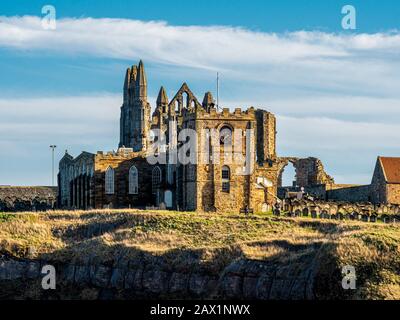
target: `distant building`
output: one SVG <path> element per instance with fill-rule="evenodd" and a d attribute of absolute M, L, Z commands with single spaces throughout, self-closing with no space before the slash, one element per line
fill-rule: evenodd
<path fill-rule="evenodd" d="M 228 108 L 218 109 L 210 92 L 206 93 L 202 102 L 199 102 L 185 82 L 169 102 L 165 89 L 161 86 L 154 111 L 151 117 L 151 106 L 147 99 L 147 82 L 143 61 L 137 66 L 133 66 L 126 71 L 123 92 L 123 104 L 121 108 L 119 149 L 113 152 L 92 154 L 85 151 L 75 159 L 66 152 L 59 165 L 58 183 L 59 187 L 59 203 L 61 207 L 83 209 L 109 207 L 113 208 L 144 207 L 153 206 L 176 210 L 227 211 L 237 212 L 243 210 L 265 211 L 270 210 L 276 201 L 279 160 L 276 155 L 276 120 L 272 113 L 252 107 L 244 111 L 237 107 L 232 113 Z M 184 164 L 180 162 L 171 163 L 151 164 L 146 157 L 155 150 L 156 142 L 152 134 L 156 129 L 166 136 L 165 146 L 156 150 L 155 154 L 167 156 L 168 161 L 172 151 L 181 151 L 184 143 L 177 138 L 183 129 L 193 129 L 197 134 L 195 142 L 197 152 L 193 156 L 198 160 L 194 163 Z M 207 149 L 220 159 L 218 164 L 202 151 Z M 226 162 L 229 157 L 242 156 L 243 161 Z M 249 174 L 244 174 L 246 166 L 251 167 Z M 245 136 L 248 128 L 254 135 Z M 242 146 L 239 152 L 235 149 L 238 144 Z M 234 135 L 241 130 L 239 136 Z"/>
<path fill-rule="evenodd" d="M 371 199 L 374 203 L 395 204 L 400 204 L 400 157 L 378 157 L 377 160 L 372 180 L 371 187 Z"/>
<path fill-rule="evenodd" d="M 233 112 L 226 108 L 218 109 L 210 92 L 206 93 L 201 104 L 185 82 L 170 101 L 164 88 L 160 88 L 154 111 L 151 115 L 151 106 L 147 99 L 147 79 L 143 62 L 127 69 L 123 89 L 123 102 L 120 112 L 120 139 L 117 151 L 92 153 L 84 152 L 74 159 L 67 151 L 59 164 L 58 184 L 59 188 L 58 203 L 60 207 L 70 209 L 155 207 L 191 211 L 246 211 L 263 212 L 270 210 L 279 198 L 284 199 L 285 195 L 296 194 L 301 190 L 315 198 L 324 201 L 363 202 L 400 204 L 400 158 L 379 157 L 371 185 L 336 184 L 333 178 L 327 174 L 321 161 L 316 158 L 278 157 L 276 151 L 276 118 L 271 112 L 251 107 L 246 110 L 236 108 Z M 197 132 L 194 142 L 196 152 L 192 154 L 196 161 L 188 163 L 172 160 L 175 152 L 185 151 L 185 142 L 178 138 L 187 128 Z M 296 173 L 292 186 L 282 186 L 282 173 L 290 163 L 294 166 Z M 151 154 L 166 158 L 164 163 L 154 163 L 147 161 Z M 156 131 L 163 134 L 163 142 L 153 135 Z M 227 162 L 228 158 L 235 159 L 242 157 L 240 161 Z M 243 147 L 239 151 L 235 148 L 239 145 Z M 214 157 L 221 160 L 216 163 Z M 248 136 L 248 130 L 253 134 Z"/>

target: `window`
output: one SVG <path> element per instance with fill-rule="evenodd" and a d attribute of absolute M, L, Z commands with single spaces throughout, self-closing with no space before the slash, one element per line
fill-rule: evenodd
<path fill-rule="evenodd" d="M 114 194 L 114 170 L 112 167 L 108 167 L 105 174 L 105 193 L 108 194 Z"/>
<path fill-rule="evenodd" d="M 230 192 L 230 170 L 228 166 L 223 166 L 222 169 L 222 191 L 228 193 Z"/>
<path fill-rule="evenodd" d="M 138 194 L 138 171 L 136 167 L 134 166 L 132 166 L 129 171 L 129 194 Z"/>
<path fill-rule="evenodd" d="M 155 194 L 157 189 L 160 187 L 161 181 L 161 169 L 157 166 L 153 168 L 152 175 L 152 193 Z"/>
<path fill-rule="evenodd" d="M 226 126 L 225 126 L 221 128 L 220 133 L 220 144 L 223 145 L 231 145 L 232 143 L 232 131 L 230 127 Z"/>

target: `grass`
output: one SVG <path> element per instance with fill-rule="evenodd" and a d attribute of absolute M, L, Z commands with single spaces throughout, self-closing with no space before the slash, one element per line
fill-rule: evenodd
<path fill-rule="evenodd" d="M 15 214 L 5 213 L 0 213 L 0 223 L 2 222 L 6 222 L 11 220 L 15 218 L 16 216 Z"/>
<path fill-rule="evenodd" d="M 71 261 L 84 261 L 89 258 L 104 262 L 110 261 L 121 255 L 126 259 L 139 254 L 164 256 L 174 263 L 180 263 L 194 254 L 203 262 L 209 263 L 220 268 L 238 258 L 279 264 L 285 266 L 309 256 L 321 256 L 322 269 L 326 266 L 326 270 L 320 273 L 329 279 L 330 266 L 353 265 L 357 271 L 357 281 L 359 285 L 353 297 L 373 299 L 400 299 L 400 226 L 396 224 L 377 224 L 354 221 L 338 221 L 303 218 L 276 217 L 269 214 L 257 214 L 250 217 L 234 214 L 228 214 L 158 211 L 153 212 L 136 210 L 96 210 L 92 211 L 54 211 L 43 213 L 0 214 L 0 253 L 22 258 L 40 258 Z M 331 290 L 328 285 L 320 290 Z"/>

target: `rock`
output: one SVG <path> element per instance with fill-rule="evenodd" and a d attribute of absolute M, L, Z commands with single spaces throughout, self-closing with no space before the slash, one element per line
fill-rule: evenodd
<path fill-rule="evenodd" d="M 165 292 L 166 292 L 167 284 L 167 275 L 165 272 L 157 270 L 150 270 L 145 272 L 144 272 L 142 280 L 143 289 L 148 292 L 153 293 L 159 294 Z"/>
<path fill-rule="evenodd" d="M 109 283 L 110 273 L 110 268 L 103 266 L 99 265 L 101 266 L 91 266 L 90 269 L 90 275 L 91 283 L 96 286 L 101 287 L 107 287 Z"/>
<path fill-rule="evenodd" d="M 243 282 L 243 298 L 252 300 L 256 298 L 257 297 L 256 292 L 256 288 L 258 280 L 258 277 L 244 277 Z"/>
<path fill-rule="evenodd" d="M 220 285 L 223 296 L 225 296 L 230 299 L 236 298 L 240 298 L 242 295 L 242 293 L 243 277 L 227 274 L 228 275 L 224 276 L 220 282 Z"/>
<path fill-rule="evenodd" d="M 129 270 L 125 275 L 124 287 L 125 289 L 129 289 L 134 288 L 134 284 L 136 273 L 137 272 L 133 270 Z"/>
<path fill-rule="evenodd" d="M 88 266 L 77 266 L 75 270 L 75 274 L 74 281 L 75 283 L 80 285 L 89 284 L 90 282 L 90 267 Z"/>
<path fill-rule="evenodd" d="M 114 268 L 112 271 L 111 279 L 110 282 L 110 286 L 113 288 L 121 288 L 121 290 L 124 286 L 124 282 L 125 272 L 123 269 L 119 268 Z"/>
<path fill-rule="evenodd" d="M 199 297 L 205 294 L 206 290 L 206 287 L 209 280 L 209 277 L 204 275 L 198 274 L 192 274 L 189 280 L 189 287 L 190 293 L 194 294 L 195 296 Z"/>
<path fill-rule="evenodd" d="M 27 264 L 26 277 L 29 279 L 35 279 L 39 277 L 41 272 L 40 263 L 36 262 L 30 262 Z"/>
<path fill-rule="evenodd" d="M 188 289 L 189 276 L 188 274 L 178 273 L 172 273 L 172 275 L 169 281 L 169 292 L 173 294 L 181 294 L 183 295 L 187 293 Z"/>

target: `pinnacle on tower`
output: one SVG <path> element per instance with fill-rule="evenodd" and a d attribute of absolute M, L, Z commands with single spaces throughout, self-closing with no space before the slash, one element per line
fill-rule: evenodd
<path fill-rule="evenodd" d="M 168 98 L 165 90 L 163 86 L 160 89 L 156 103 L 157 103 L 157 106 L 166 105 L 168 105 Z"/>
<path fill-rule="evenodd" d="M 130 78 L 130 85 L 133 86 L 136 80 L 137 74 L 137 67 L 136 65 L 132 65 L 130 72 L 131 77 Z"/>
<path fill-rule="evenodd" d="M 143 100 L 147 100 L 147 81 L 143 62 L 141 59 L 137 70 L 136 85 L 136 93 L 135 95 L 137 99 Z"/>
<path fill-rule="evenodd" d="M 124 103 L 128 103 L 127 102 L 129 98 L 129 89 L 131 77 L 131 70 L 129 67 L 126 71 L 126 73 L 125 77 L 123 90 L 124 98 Z"/>
<path fill-rule="evenodd" d="M 137 67 L 136 65 L 132 65 L 130 72 L 129 92 L 130 97 L 130 101 L 133 101 L 135 96 L 135 90 L 137 74 Z"/>
<path fill-rule="evenodd" d="M 202 104 L 203 108 L 207 109 L 211 107 L 214 107 L 215 103 L 212 95 L 211 92 L 206 92 L 206 93 L 203 100 Z"/>

